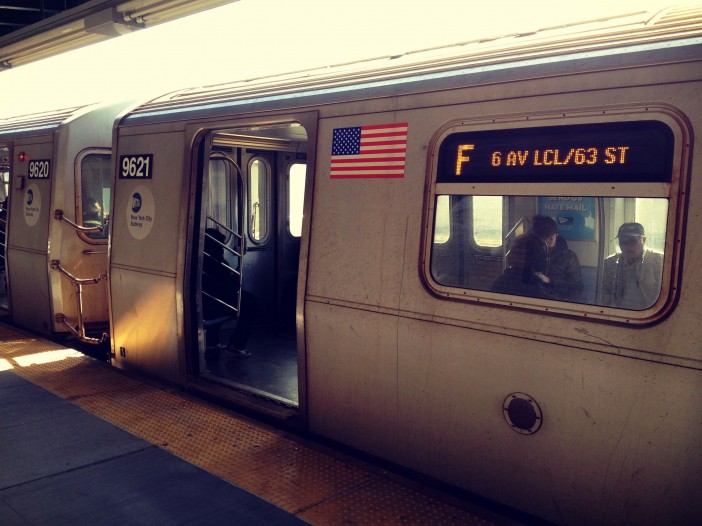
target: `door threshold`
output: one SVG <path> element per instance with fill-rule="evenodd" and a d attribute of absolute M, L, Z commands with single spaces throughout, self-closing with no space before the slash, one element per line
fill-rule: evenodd
<path fill-rule="evenodd" d="M 196 391 L 230 404 L 280 420 L 288 422 L 294 427 L 299 427 L 295 423 L 299 414 L 299 405 L 292 401 L 276 395 L 234 382 L 212 374 L 204 373 L 197 378 L 190 381 L 190 387 Z"/>

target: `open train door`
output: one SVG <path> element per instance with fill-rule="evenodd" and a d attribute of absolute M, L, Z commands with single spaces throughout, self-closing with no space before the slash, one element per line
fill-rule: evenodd
<path fill-rule="evenodd" d="M 308 126 L 295 119 L 286 118 L 280 123 L 234 125 L 210 130 L 200 135 L 197 157 L 198 162 L 193 234 L 193 262 L 191 275 L 192 321 L 193 347 L 197 349 L 197 359 L 192 361 L 196 386 L 260 409 L 271 403 L 292 416 L 297 414 L 304 388 L 304 317 L 302 313 L 306 254 L 308 225 L 303 226 L 303 206 L 309 207 L 310 182 Z M 316 124 L 316 113 L 313 119 L 305 119 Z"/>

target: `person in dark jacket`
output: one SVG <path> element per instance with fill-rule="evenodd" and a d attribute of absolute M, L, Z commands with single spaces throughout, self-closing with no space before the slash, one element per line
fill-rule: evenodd
<path fill-rule="evenodd" d="M 507 258 L 508 266 L 504 273 L 493 285 L 492 290 L 498 292 L 547 298 L 565 301 L 577 301 L 583 289 L 583 285 L 580 264 L 576 254 L 568 248 L 566 240 L 558 236 L 558 227 L 551 217 L 537 215 L 533 218 L 531 231 L 515 239 Z"/>
<path fill-rule="evenodd" d="M 513 242 L 507 255 L 507 266 L 502 274 L 491 286 L 491 291 L 506 294 L 511 294 L 525 296 L 537 296 L 537 281 L 532 270 L 534 255 L 540 251 L 540 247 L 536 239 L 529 233 L 517 237 Z"/>
<path fill-rule="evenodd" d="M 546 269 L 536 276 L 541 282 L 538 288 L 542 297 L 565 301 L 578 301 L 583 289 L 583 283 L 581 269 L 578 257 L 573 251 L 569 249 L 565 239 L 558 236 L 554 246 L 548 250 Z"/>
<path fill-rule="evenodd" d="M 577 255 L 568 248 L 566 240 L 558 235 L 557 223 L 552 218 L 545 216 L 535 216 L 532 225 L 531 235 L 540 241 L 538 253 L 534 256 L 533 272 L 538 281 L 537 285 L 538 295 L 545 298 L 566 301 L 577 301 L 583 289 L 583 283 L 580 264 Z"/>

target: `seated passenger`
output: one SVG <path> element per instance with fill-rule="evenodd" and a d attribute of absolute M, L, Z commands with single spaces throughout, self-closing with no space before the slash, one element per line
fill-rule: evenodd
<path fill-rule="evenodd" d="M 603 305 L 633 310 L 642 310 L 652 305 L 657 300 L 660 293 L 663 267 L 663 254 L 645 248 L 646 238 L 644 228 L 641 224 L 634 222 L 621 224 L 617 237 L 622 252 L 608 257 L 604 262 L 604 269 L 601 301 Z"/>
<path fill-rule="evenodd" d="M 532 271 L 532 259 L 533 255 L 539 247 L 534 245 L 535 239 L 529 234 L 524 234 L 515 238 L 507 255 L 507 266 L 502 274 L 492 285 L 490 290 L 494 292 L 526 296 L 536 296 L 536 281 Z"/>
<path fill-rule="evenodd" d="M 224 257 L 224 251 L 223 244 L 226 238 L 222 233 L 215 229 L 207 228 L 204 246 L 205 254 L 203 260 L 202 290 L 209 295 L 203 294 L 203 320 L 223 319 L 218 323 L 211 325 L 206 332 L 206 343 L 208 349 L 226 348 L 229 352 L 243 356 L 249 356 L 251 352 L 245 348 L 252 331 L 256 308 L 256 299 L 252 294 L 240 289 L 240 277 L 230 269 Z M 226 345 L 220 343 L 219 332 L 222 325 L 226 321 L 225 317 L 236 317 L 237 321 L 235 329 Z M 238 296 L 241 291 L 241 301 L 238 313 L 230 307 L 237 307 Z M 209 296 L 216 298 L 221 301 L 215 300 Z"/>
<path fill-rule="evenodd" d="M 536 258 L 533 270 L 536 278 L 540 281 L 538 285 L 539 295 L 545 298 L 567 301 L 578 301 L 583 289 L 583 283 L 581 269 L 578 257 L 573 251 L 569 249 L 566 240 L 558 235 L 557 223 L 552 218 L 545 216 L 534 216 L 531 234 L 541 241 L 540 252 Z"/>
<path fill-rule="evenodd" d="M 507 258 L 508 267 L 500 278 L 493 285 L 491 289 L 496 292 L 547 298 L 568 301 L 576 301 L 583 289 L 583 285 L 579 261 L 576 254 L 567 247 L 566 241 L 558 236 L 558 229 L 554 220 L 545 216 L 535 216 L 529 232 L 515 239 Z"/>

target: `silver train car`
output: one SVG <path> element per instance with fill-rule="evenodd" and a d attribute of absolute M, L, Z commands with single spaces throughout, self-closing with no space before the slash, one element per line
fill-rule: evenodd
<path fill-rule="evenodd" d="M 3 234 L 2 261 L 5 276 L 0 292 L 0 303 L 12 323 L 46 336 L 68 334 L 90 343 L 99 343 L 106 340 L 108 332 L 107 269 L 107 221 L 111 197 L 111 158 L 112 128 L 118 113 L 128 103 L 108 103 L 69 108 L 0 120 L 0 169 L 3 175 Z"/>
<path fill-rule="evenodd" d="M 702 337 L 699 301 L 702 273 L 696 259 L 702 198 L 699 131 L 702 121 L 702 7 L 630 15 L 295 74 L 178 91 L 137 106 L 118 118 L 114 124 L 107 275 L 111 360 L 116 367 L 146 374 L 257 413 L 547 521 L 562 524 L 701 524 L 702 506 L 697 494 L 702 475 Z M 10 196 L 10 243 L 15 223 L 25 222 Z M 54 256 L 41 254 L 43 271 Z"/>

